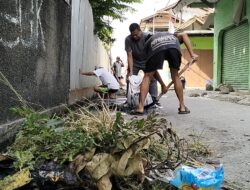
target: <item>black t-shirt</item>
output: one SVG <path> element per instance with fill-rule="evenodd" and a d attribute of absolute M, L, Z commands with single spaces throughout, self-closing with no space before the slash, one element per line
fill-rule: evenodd
<path fill-rule="evenodd" d="M 175 35 L 168 32 L 158 32 L 153 35 L 146 41 L 144 51 L 147 56 L 147 60 L 151 58 L 154 55 L 159 52 L 167 49 L 172 48 L 176 49 L 180 51 L 180 46 L 178 38 Z"/>

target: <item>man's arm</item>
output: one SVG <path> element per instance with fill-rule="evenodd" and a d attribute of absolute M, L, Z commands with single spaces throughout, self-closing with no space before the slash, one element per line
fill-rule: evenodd
<path fill-rule="evenodd" d="M 198 55 L 193 52 L 192 45 L 190 40 L 187 34 L 185 33 L 177 33 L 176 35 L 180 43 L 184 43 L 189 53 L 191 58 L 195 60 L 199 59 L 198 58 Z"/>
<path fill-rule="evenodd" d="M 133 74 L 133 58 L 131 44 L 132 43 L 130 39 L 129 38 L 128 36 L 125 40 L 125 50 L 127 53 L 127 62 L 128 64 L 127 77 Z"/>
<path fill-rule="evenodd" d="M 132 52 L 127 52 L 127 56 L 128 68 L 128 73 L 127 74 L 128 76 L 133 74 L 133 59 Z"/>
<path fill-rule="evenodd" d="M 84 71 L 80 69 L 79 72 L 81 75 L 92 76 L 96 76 L 94 72 L 90 71 L 92 72 L 84 72 Z"/>

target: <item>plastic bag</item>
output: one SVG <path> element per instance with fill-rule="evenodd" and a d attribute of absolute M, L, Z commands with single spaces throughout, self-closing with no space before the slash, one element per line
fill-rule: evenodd
<path fill-rule="evenodd" d="M 224 177 L 224 171 L 223 166 L 221 163 L 219 166 L 215 167 L 209 165 L 209 166 L 205 165 L 204 167 L 199 168 L 195 168 L 183 165 L 179 167 L 175 170 L 175 176 L 174 178 L 170 180 L 170 185 L 171 184 L 178 188 L 182 190 L 219 190 Z"/>
<path fill-rule="evenodd" d="M 142 77 L 141 77 L 137 75 L 133 75 L 128 78 L 129 84 L 128 82 L 128 87 L 127 100 L 128 104 L 131 108 L 135 108 L 139 103 L 140 90 L 140 86 L 142 81 Z M 153 101 L 151 95 L 148 93 L 145 99 L 144 106 L 148 106 L 153 105 Z"/>

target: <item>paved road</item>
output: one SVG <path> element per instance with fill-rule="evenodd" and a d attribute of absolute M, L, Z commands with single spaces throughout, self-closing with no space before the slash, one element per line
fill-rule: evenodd
<path fill-rule="evenodd" d="M 204 97 L 191 97 L 185 96 L 185 100 L 186 104 L 191 111 L 191 114 L 185 115 L 179 115 L 177 112 L 178 102 L 174 92 L 168 92 L 167 96 L 163 96 L 160 101 L 163 107 L 160 112 L 170 121 L 176 129 L 179 135 L 183 137 L 188 137 L 188 135 L 198 135 L 202 136 L 202 141 L 210 147 L 213 151 L 212 158 L 220 161 L 224 164 L 225 174 L 225 180 L 233 184 L 240 189 L 250 189 L 250 106 L 241 105 L 233 103 L 209 99 Z"/>

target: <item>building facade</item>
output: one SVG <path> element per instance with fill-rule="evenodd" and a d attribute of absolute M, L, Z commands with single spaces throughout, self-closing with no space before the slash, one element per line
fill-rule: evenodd
<path fill-rule="evenodd" d="M 214 81 L 216 86 L 222 83 L 231 85 L 235 90 L 250 90 L 250 68 L 249 45 L 249 37 L 250 39 L 249 30 L 250 6 L 250 0 L 219 0 L 215 5 L 214 30 L 215 28 L 214 43 Z"/>
<path fill-rule="evenodd" d="M 214 18 L 210 20 L 214 26 L 214 45 L 213 68 L 213 80 L 215 88 L 221 84 L 227 84 L 232 86 L 236 91 L 239 90 L 250 91 L 250 69 L 249 46 L 249 40 L 250 36 L 249 31 L 250 5 L 250 0 L 179 0 L 174 9 L 177 12 L 181 10 L 184 6 L 194 7 L 211 7 L 215 8 Z"/>

